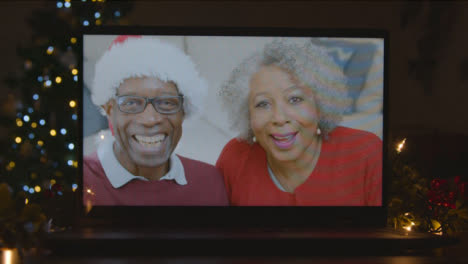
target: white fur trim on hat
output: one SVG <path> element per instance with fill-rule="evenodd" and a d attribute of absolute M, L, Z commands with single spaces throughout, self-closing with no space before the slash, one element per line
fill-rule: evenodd
<path fill-rule="evenodd" d="M 144 36 L 140 38 L 128 38 L 122 43 L 113 44 L 110 49 L 106 51 L 96 64 L 95 71 L 95 75 L 91 91 L 91 99 L 95 105 L 101 106 L 107 103 L 110 99 L 116 95 L 117 88 L 128 78 L 137 77 L 155 77 L 165 82 L 170 81 L 175 82 L 180 93 L 184 94 L 184 108 L 185 116 L 188 117 L 199 111 L 207 91 L 207 83 L 200 75 L 196 69 L 195 65 L 189 56 L 174 46 L 154 38 Z"/>

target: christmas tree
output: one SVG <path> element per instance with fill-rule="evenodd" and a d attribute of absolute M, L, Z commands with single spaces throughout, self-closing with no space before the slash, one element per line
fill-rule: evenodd
<path fill-rule="evenodd" d="M 107 25 L 126 24 L 125 17 L 132 9 L 132 2 L 87 0 L 74 1 L 68 0 L 59 0 L 52 6 L 34 11 L 28 22 L 32 29 L 33 33 L 30 43 L 25 47 L 17 47 L 18 55 L 25 63 L 20 76 L 12 76 L 5 80 L 10 88 L 14 89 L 19 96 L 16 102 L 16 117 L 12 119 L 3 116 L 1 126 L 10 126 L 8 137 L 1 140 L 2 153 L 0 155 L 0 181 L 8 184 L 14 194 L 22 192 L 26 194 L 25 203 L 32 202 L 44 205 L 50 203 L 51 199 L 64 200 L 67 195 L 71 196 L 78 187 L 79 137 L 81 128 L 79 124 L 79 107 L 81 88 L 78 60 L 82 48 L 79 35 L 83 28 L 97 27 Z M 54 212 L 50 211 L 45 211 L 53 216 Z"/>

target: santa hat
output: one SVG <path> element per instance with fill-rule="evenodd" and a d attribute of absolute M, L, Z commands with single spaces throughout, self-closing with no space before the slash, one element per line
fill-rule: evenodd
<path fill-rule="evenodd" d="M 180 93 L 184 95 L 184 112 L 186 117 L 190 117 L 199 111 L 207 91 L 207 83 L 200 75 L 190 57 L 182 51 L 174 46 L 158 39 L 147 36 L 117 36 L 96 64 L 95 69 L 95 75 L 92 86 L 91 93 L 91 98 L 94 104 L 98 106 L 103 105 L 116 95 L 117 88 L 128 78 L 137 77 L 154 77 L 166 82 L 171 81 L 175 83 Z M 105 111 L 101 112 L 105 115 Z"/>

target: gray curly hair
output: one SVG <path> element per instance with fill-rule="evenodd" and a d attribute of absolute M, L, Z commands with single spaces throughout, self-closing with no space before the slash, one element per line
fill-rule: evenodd
<path fill-rule="evenodd" d="M 248 100 L 250 78 L 263 66 L 275 65 L 286 71 L 295 74 L 298 79 L 312 89 L 315 101 L 319 111 L 319 128 L 326 139 L 329 133 L 341 122 L 343 114 L 351 107 L 351 99 L 348 94 L 345 76 L 339 67 L 327 53 L 323 47 L 315 45 L 310 41 L 302 45 L 297 44 L 287 39 L 276 39 L 264 46 L 262 51 L 257 52 L 242 61 L 240 65 L 233 70 L 228 80 L 223 83 L 219 92 L 230 119 L 231 128 L 240 132 L 237 138 L 252 143 L 254 137 L 250 124 Z"/>

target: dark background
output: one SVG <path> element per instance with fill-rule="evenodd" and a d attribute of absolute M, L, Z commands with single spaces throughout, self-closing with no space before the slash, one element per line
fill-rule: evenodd
<path fill-rule="evenodd" d="M 468 130 L 468 33 L 468 2 L 462 1 L 451 2 L 355 1 L 134 1 L 134 7 L 126 21 L 130 25 L 199 26 L 261 27 L 371 28 L 387 29 L 390 37 L 389 78 L 389 120 L 388 127 L 390 147 L 394 147 L 401 138 L 408 138 L 405 152 L 408 160 L 429 177 L 438 177 L 443 178 L 457 175 L 468 176 Z M 16 47 L 21 44 L 28 46 L 32 32 L 26 21 L 35 8 L 55 8 L 56 1 L 46 1 L 0 2 L 0 30 L 1 34 L 0 49 L 3 53 L 0 63 L 0 78 L 5 78 L 12 74 L 21 74 L 23 63 L 16 54 Z M 0 106 L 2 115 L 16 115 L 11 104 L 15 104 L 15 92 L 1 82 L 0 87 Z M 6 137 L 9 131 L 0 126 L 0 137 Z"/>

